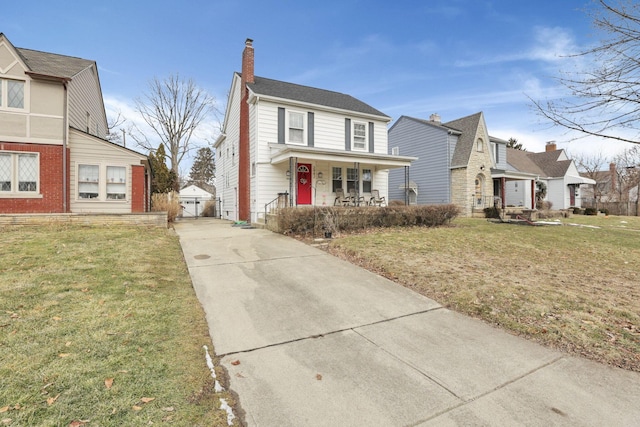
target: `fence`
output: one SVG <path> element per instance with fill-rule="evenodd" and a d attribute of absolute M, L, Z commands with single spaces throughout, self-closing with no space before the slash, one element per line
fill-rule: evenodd
<path fill-rule="evenodd" d="M 606 209 L 610 215 L 632 216 L 638 216 L 638 206 L 637 202 L 633 201 L 621 202 L 598 202 L 593 199 L 582 199 L 581 208 L 594 208 L 598 210 L 602 211 Z"/>

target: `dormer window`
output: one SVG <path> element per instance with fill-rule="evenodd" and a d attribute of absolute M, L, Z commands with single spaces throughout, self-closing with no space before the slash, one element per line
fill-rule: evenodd
<path fill-rule="evenodd" d="M 304 113 L 300 112 L 290 111 L 288 114 L 288 142 L 298 144 L 304 144 Z"/>
<path fill-rule="evenodd" d="M 366 141 L 367 143 L 367 124 L 363 122 L 359 122 L 353 121 L 353 149 L 358 150 L 365 150 L 367 146 Z"/>

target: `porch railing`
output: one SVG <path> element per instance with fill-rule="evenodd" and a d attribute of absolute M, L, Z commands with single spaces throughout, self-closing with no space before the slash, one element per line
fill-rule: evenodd
<path fill-rule="evenodd" d="M 501 201 L 500 197 L 492 196 L 472 196 L 472 209 L 484 209 L 490 207 L 495 207 L 493 206 L 501 207 Z"/>
<path fill-rule="evenodd" d="M 278 210 L 287 206 L 288 204 L 288 198 L 289 194 L 287 191 L 283 193 L 278 193 L 277 197 L 268 203 L 264 205 L 264 220 L 266 225 L 268 218 L 268 214 L 272 214 L 277 213 Z"/>

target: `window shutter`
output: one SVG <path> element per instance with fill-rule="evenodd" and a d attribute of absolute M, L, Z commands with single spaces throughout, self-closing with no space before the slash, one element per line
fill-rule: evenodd
<path fill-rule="evenodd" d="M 345 150 L 347 151 L 351 151 L 351 121 L 348 117 L 345 120 Z"/>
<path fill-rule="evenodd" d="M 373 122 L 369 122 L 369 130 L 368 128 L 369 136 L 369 153 L 374 153 L 374 124 Z"/>
<path fill-rule="evenodd" d="M 308 129 L 308 133 L 307 142 L 309 147 L 314 147 L 314 113 L 312 112 L 308 112 L 308 117 L 307 121 Z"/>
<path fill-rule="evenodd" d="M 277 131 L 278 143 L 283 144 L 285 143 L 285 109 L 281 107 L 278 107 L 278 122 L 277 127 L 278 127 Z"/>

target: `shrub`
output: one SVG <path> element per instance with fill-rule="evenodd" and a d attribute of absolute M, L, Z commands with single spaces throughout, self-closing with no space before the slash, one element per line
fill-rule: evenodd
<path fill-rule="evenodd" d="M 594 208 L 592 207 L 585 208 L 584 215 L 588 215 L 592 216 L 597 215 L 598 211 Z"/>
<path fill-rule="evenodd" d="M 578 207 L 573 207 L 569 208 L 572 209 L 574 214 L 578 215 L 583 213 L 582 209 L 581 209 Z"/>
<path fill-rule="evenodd" d="M 202 212 L 202 216 L 205 217 L 216 217 L 216 201 L 214 200 L 207 200 L 204 205 L 204 208 Z"/>
<path fill-rule="evenodd" d="M 330 206 L 285 208 L 280 210 L 278 214 L 278 220 L 279 230 L 285 233 L 322 235 L 324 232 L 353 231 L 361 230 L 372 227 L 419 226 L 434 227 L 448 224 L 452 220 L 459 215 L 459 208 L 454 205 L 426 205 L 400 206 L 396 205 L 385 207 L 334 207 Z"/>
<path fill-rule="evenodd" d="M 182 208 L 179 201 L 179 197 L 177 192 L 172 192 L 168 193 L 153 193 L 151 200 L 151 210 L 157 212 L 167 212 L 168 222 L 174 222 L 176 217 L 181 213 Z"/>
<path fill-rule="evenodd" d="M 605 208 L 601 209 L 600 208 L 600 212 L 607 216 L 609 215 L 609 210 Z"/>
<path fill-rule="evenodd" d="M 553 206 L 552 202 L 544 200 L 540 200 L 538 201 L 537 202 L 537 209 L 542 210 L 551 210 L 552 206 Z"/>
<path fill-rule="evenodd" d="M 484 209 L 485 217 L 486 218 L 500 218 L 500 213 L 498 208 L 494 206 L 492 207 L 488 207 Z"/>

